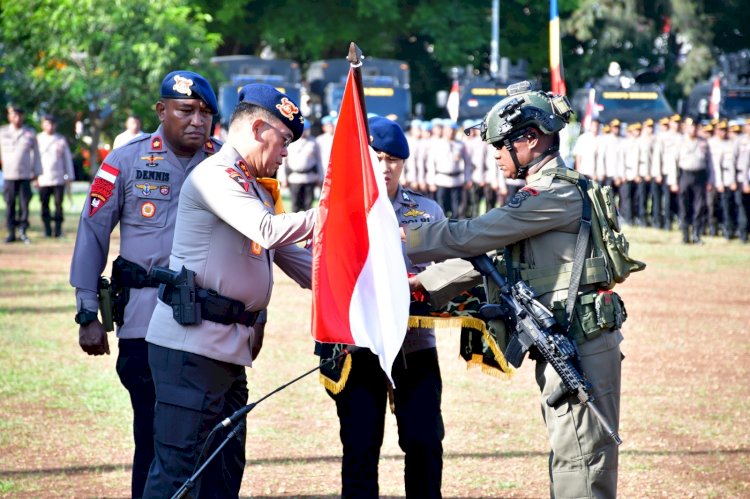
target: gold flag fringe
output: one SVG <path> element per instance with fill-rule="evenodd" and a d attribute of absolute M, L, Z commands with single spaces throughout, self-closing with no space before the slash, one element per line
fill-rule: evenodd
<path fill-rule="evenodd" d="M 351 371 L 352 361 L 351 355 L 346 355 L 340 378 L 337 382 L 328 377 L 323 374 L 319 374 L 319 380 L 322 385 L 333 394 L 339 394 L 345 386 Z"/>
<path fill-rule="evenodd" d="M 483 357 L 479 354 L 474 354 L 471 359 L 467 361 L 467 368 L 472 367 L 481 367 L 484 373 L 503 379 L 508 379 L 512 377 L 514 371 L 508 364 L 503 354 L 487 328 L 486 324 L 483 320 L 469 316 L 440 317 L 410 316 L 408 324 L 410 328 L 454 329 L 463 327 L 470 328 L 481 331 L 483 339 L 486 341 L 495 357 L 500 369 L 488 365 L 483 362 Z"/>

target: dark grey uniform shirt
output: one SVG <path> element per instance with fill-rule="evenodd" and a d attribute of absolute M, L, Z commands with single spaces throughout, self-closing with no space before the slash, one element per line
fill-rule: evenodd
<path fill-rule="evenodd" d="M 120 223 L 120 256 L 149 270 L 154 266 L 168 266 L 180 190 L 189 171 L 219 148 L 221 143 L 211 138 L 185 165 L 169 148 L 164 140 L 163 130 L 160 126 L 153 134 L 146 134 L 113 151 L 107 156 L 93 181 L 81 215 L 71 267 L 70 282 L 76 289 L 77 307 L 96 312 L 98 305 L 96 292 L 99 278 L 105 268 L 110 245 L 110 235 L 116 225 Z M 130 289 L 129 301 L 125 309 L 124 324 L 116 329 L 119 338 L 144 338 L 156 300 L 156 288 Z"/>

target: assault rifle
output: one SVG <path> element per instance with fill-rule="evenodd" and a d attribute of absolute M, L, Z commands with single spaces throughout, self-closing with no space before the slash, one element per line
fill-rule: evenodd
<path fill-rule="evenodd" d="M 506 360 L 515 367 L 519 368 L 529 348 L 534 347 L 540 356 L 551 365 L 562 380 L 562 384 L 546 401 L 548 406 L 553 407 L 563 398 L 570 394 L 575 395 L 581 403 L 589 408 L 609 435 L 619 446 L 622 442 L 616 431 L 614 431 L 594 404 L 594 398 L 590 393 L 591 385 L 580 368 L 577 347 L 562 332 L 552 313 L 536 299 L 534 292 L 524 281 L 520 280 L 511 287 L 498 271 L 487 254 L 466 258 L 478 272 L 491 279 L 499 289 L 502 304 L 488 304 L 480 307 L 480 313 L 486 320 L 508 315 L 515 317 L 515 328 L 505 352 Z"/>

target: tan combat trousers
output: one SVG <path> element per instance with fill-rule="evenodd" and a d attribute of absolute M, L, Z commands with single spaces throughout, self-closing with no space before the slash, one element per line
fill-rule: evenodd
<path fill-rule="evenodd" d="M 557 499 L 590 498 L 615 498 L 617 491 L 618 463 L 618 447 L 602 427 L 591 411 L 571 397 L 559 403 L 556 408 L 551 408 L 544 402 L 557 389 L 561 382 L 555 371 L 545 362 L 538 362 L 536 368 L 536 378 L 542 393 L 542 412 L 548 431 L 551 449 L 549 461 L 550 479 L 550 497 Z M 620 405 L 621 373 L 621 331 L 605 332 L 595 339 L 578 346 L 582 368 L 591 382 L 596 406 L 613 429 L 618 432 Z"/>

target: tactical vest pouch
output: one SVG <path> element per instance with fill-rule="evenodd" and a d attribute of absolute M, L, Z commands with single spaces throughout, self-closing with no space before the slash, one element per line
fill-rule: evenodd
<path fill-rule="evenodd" d="M 597 292 L 589 293 L 579 296 L 574 308 L 573 321 L 569 333 L 570 338 L 578 344 L 593 340 L 598 337 L 604 332 L 613 330 L 621 327 L 627 316 L 623 302 L 617 293 L 602 290 Z M 566 324 L 567 320 L 565 312 L 565 300 L 560 300 L 552 303 L 552 310 L 556 320 L 560 324 Z"/>

